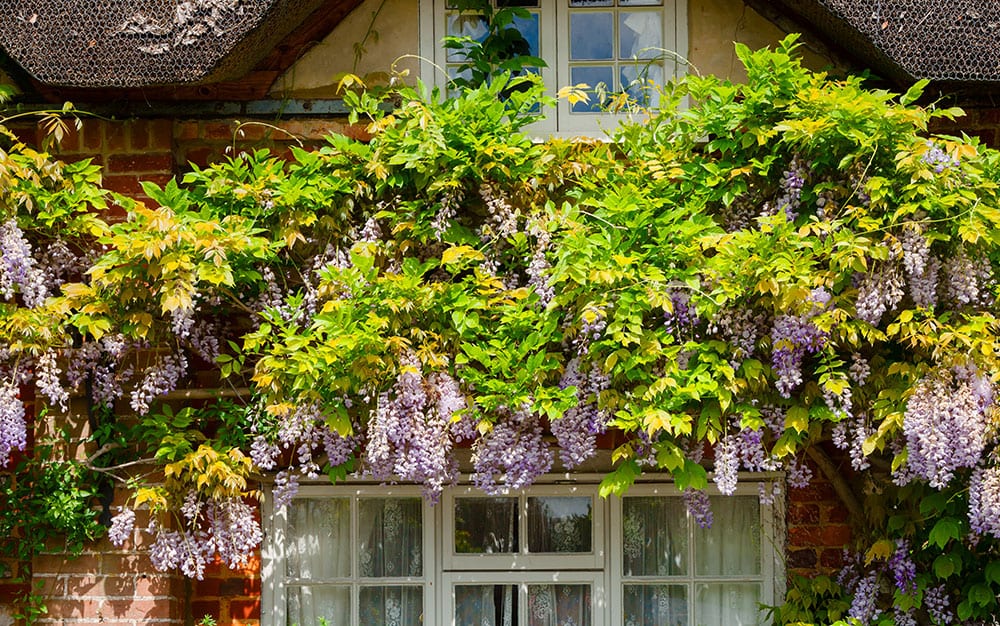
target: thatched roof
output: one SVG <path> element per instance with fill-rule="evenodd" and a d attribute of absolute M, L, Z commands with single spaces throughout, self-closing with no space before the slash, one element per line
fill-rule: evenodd
<path fill-rule="evenodd" d="M 868 67 L 899 85 L 925 78 L 955 85 L 1000 83 L 1000 3 L 996 0 L 747 0 L 762 12 L 781 11 L 796 18 L 853 59 L 858 66 Z"/>
<path fill-rule="evenodd" d="M 107 0 L 0 0 L 0 48 L 40 85 L 96 88 L 196 84 L 236 78 L 247 73 L 319 9 L 336 12 L 336 5 L 356 6 L 359 0 Z"/>

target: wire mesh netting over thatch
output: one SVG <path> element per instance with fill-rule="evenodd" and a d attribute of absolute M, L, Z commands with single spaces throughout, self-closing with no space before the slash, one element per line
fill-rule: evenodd
<path fill-rule="evenodd" d="M 865 55 L 884 60 L 901 69 L 908 77 L 960 82 L 1000 81 L 1000 4 L 997 0 L 782 0 L 787 7 L 800 14 L 843 46 Z"/>
<path fill-rule="evenodd" d="M 155 85 L 188 84 L 237 77 L 253 67 L 283 38 L 321 4 L 322 0 L 100 0 L 0 0 L 0 46 L 17 63 L 41 82 L 54 85 L 84 87 L 133 87 Z"/>

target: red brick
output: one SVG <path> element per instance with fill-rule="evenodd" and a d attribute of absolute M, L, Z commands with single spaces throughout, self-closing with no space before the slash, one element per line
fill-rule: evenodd
<path fill-rule="evenodd" d="M 789 502 L 799 502 L 803 503 L 814 502 L 828 502 L 836 499 L 836 494 L 831 485 L 827 482 L 814 479 L 808 486 L 800 489 L 789 489 L 788 494 Z"/>
<path fill-rule="evenodd" d="M 149 134 L 148 121 L 144 120 L 136 120 L 130 123 L 129 134 L 129 149 L 135 151 L 147 150 L 150 144 L 149 139 Z"/>
<path fill-rule="evenodd" d="M 276 132 L 268 125 L 250 122 L 242 125 L 237 129 L 234 127 L 235 136 L 238 141 L 260 141 L 266 138 L 274 138 Z M 283 135 L 280 131 L 277 135 Z"/>
<path fill-rule="evenodd" d="M 136 595 L 135 576 L 104 576 L 88 575 L 86 576 L 74 576 L 66 578 L 66 593 L 57 595 L 82 596 L 131 596 Z"/>
<path fill-rule="evenodd" d="M 101 573 L 105 575 L 135 575 L 148 574 L 154 571 L 147 555 L 143 554 L 109 553 L 103 555 Z"/>
<path fill-rule="evenodd" d="M 790 546 L 803 547 L 835 547 L 847 545 L 851 538 L 851 529 L 845 525 L 827 525 L 812 527 L 803 526 L 790 528 L 788 532 L 788 542 Z"/>
<path fill-rule="evenodd" d="M 191 602 L 191 613 L 196 623 L 206 615 L 211 616 L 217 620 L 220 619 L 221 612 L 220 608 L 220 604 L 218 600 L 213 601 L 207 600 L 199 600 Z"/>
<path fill-rule="evenodd" d="M 63 131 L 63 139 L 59 142 L 55 142 L 55 136 L 50 133 L 50 125 L 39 123 L 39 138 L 40 140 L 48 136 L 52 137 L 54 152 L 69 153 L 80 151 L 82 146 L 82 139 L 76 125 L 76 120 L 69 118 L 62 119 Z"/>
<path fill-rule="evenodd" d="M 62 555 L 45 554 L 34 557 L 32 564 L 32 570 L 36 575 L 45 573 L 62 574 L 78 573 L 82 574 L 89 573 L 98 573 L 100 569 L 100 557 L 96 555 L 84 555 L 71 559 Z"/>
<path fill-rule="evenodd" d="M 234 600 L 229 603 L 229 609 L 230 617 L 234 619 L 260 619 L 260 598 L 250 600 Z"/>
<path fill-rule="evenodd" d="M 98 120 L 85 120 L 83 131 L 83 145 L 86 150 L 97 151 L 101 150 L 104 145 L 104 132 L 105 122 Z"/>
<path fill-rule="evenodd" d="M 173 127 L 173 137 L 178 140 L 192 140 L 201 138 L 201 131 L 200 122 L 193 120 L 177 121 Z"/>
<path fill-rule="evenodd" d="M 801 549 L 797 550 L 789 550 L 787 557 L 787 566 L 791 568 L 800 569 L 806 569 L 815 568 L 817 561 L 817 555 L 815 550 L 811 549 Z"/>
<path fill-rule="evenodd" d="M 0 585 L 0 600 L 9 600 L 19 596 L 30 589 L 30 585 L 23 583 L 4 583 Z"/>
<path fill-rule="evenodd" d="M 235 125 L 228 122 L 206 122 L 204 128 L 202 138 L 210 140 L 224 140 L 231 141 L 234 137 Z"/>
<path fill-rule="evenodd" d="M 55 599 L 49 598 L 46 603 L 48 611 L 48 618 L 58 620 L 69 618 L 78 618 L 96 615 L 97 602 L 93 600 L 83 600 Z"/>
<path fill-rule="evenodd" d="M 149 599 L 127 598 L 128 599 L 106 600 L 100 608 L 101 615 L 109 615 L 121 619 L 135 619 L 158 620 L 182 617 L 180 603 L 174 600 L 166 598 L 156 599 Z"/>
<path fill-rule="evenodd" d="M 788 514 L 788 523 L 793 525 L 808 524 L 816 524 L 820 522 L 820 505 L 809 503 L 793 503 L 789 505 Z"/>
<path fill-rule="evenodd" d="M 839 503 L 822 506 L 822 519 L 823 523 L 847 523 L 850 519 L 850 514 L 846 507 Z"/>
<path fill-rule="evenodd" d="M 103 177 L 103 186 L 108 190 L 127 195 L 137 195 L 143 192 L 138 176 L 132 175 L 113 175 Z"/>
<path fill-rule="evenodd" d="M 173 171 L 174 161 L 172 154 L 168 153 L 144 153 L 140 154 L 117 154 L 109 156 L 108 169 L 112 172 L 169 172 Z"/>
<path fill-rule="evenodd" d="M 828 548 L 821 551 L 820 559 L 820 563 L 823 567 L 836 568 L 841 568 L 844 564 L 844 556 L 843 549 L 832 548 Z"/>
<path fill-rule="evenodd" d="M 200 147 L 187 150 L 184 154 L 182 162 L 185 164 L 192 163 L 200 167 L 205 167 L 209 164 L 221 160 L 221 156 L 220 151 L 207 147 Z"/>
<path fill-rule="evenodd" d="M 206 577 L 205 579 L 194 582 L 194 596 L 200 598 L 217 597 L 221 595 L 220 591 L 222 583 L 222 580 L 216 577 Z"/>
<path fill-rule="evenodd" d="M 59 160 L 65 163 L 74 163 L 88 159 L 94 164 L 99 165 L 103 165 L 103 157 L 98 154 L 79 153 L 81 154 L 63 155 L 59 155 Z"/>
<path fill-rule="evenodd" d="M 170 119 L 158 119 L 149 121 L 149 125 L 150 147 L 156 150 L 170 150 L 173 145 L 174 121 Z"/>
<path fill-rule="evenodd" d="M 128 145 L 129 123 L 125 122 L 116 122 L 105 124 L 105 139 L 103 147 L 108 151 L 117 152 L 121 152 L 128 149 Z"/>
<path fill-rule="evenodd" d="M 177 578 L 161 575 L 149 575 L 141 574 L 135 578 L 134 583 L 135 594 L 141 596 L 157 596 L 170 595 L 174 593 L 175 584 L 179 582 Z"/>

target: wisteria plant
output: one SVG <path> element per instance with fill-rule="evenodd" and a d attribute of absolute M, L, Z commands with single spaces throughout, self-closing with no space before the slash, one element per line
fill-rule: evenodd
<path fill-rule="evenodd" d="M 592 457 L 603 432 L 618 433 L 602 494 L 622 493 L 645 471 L 672 478 L 699 524 L 712 524 L 703 490 L 711 479 L 723 494 L 733 494 L 740 471 L 785 473 L 789 489 L 809 484 L 807 457 L 838 450 L 859 480 L 842 481 L 841 496 L 867 504 L 868 518 L 855 520 L 860 540 L 841 577 L 810 596 L 807 583 L 773 614 L 778 622 L 852 620 L 856 623 L 959 623 L 993 616 L 1000 584 L 1000 465 L 996 459 L 997 283 L 1000 254 L 1000 154 L 966 137 L 932 136 L 927 125 L 960 112 L 915 104 L 921 85 L 902 96 L 866 89 L 860 79 L 834 80 L 801 68 L 791 38 L 774 51 L 737 48 L 749 76 L 744 85 L 696 75 L 660 87 L 655 111 L 625 104 L 634 120 L 615 129 L 610 142 L 532 141 L 529 124 L 550 105 L 538 81 L 527 78 L 513 91 L 502 78 L 450 97 L 422 86 L 400 89 L 390 113 L 366 93 L 351 95 L 372 136 L 367 143 L 335 135 L 318 151 L 296 150 L 290 161 L 252 150 L 147 192 L 158 208 L 121 198 L 128 220 L 110 225 L 99 218 L 107 198 L 91 165 L 61 165 L 15 141 L 2 157 L 20 168 L 0 169 L 20 195 L 4 196 L 0 251 L 0 334 L 4 380 L 0 395 L 0 459 L 26 446 L 25 389 L 60 415 L 82 402 L 100 410 L 84 469 L 120 479 L 129 496 L 109 526 L 116 545 L 151 532 L 153 565 L 198 577 L 216 554 L 232 567 L 244 563 L 260 541 L 254 480 L 271 475 L 276 506 L 289 502 L 301 481 L 352 476 L 420 483 L 431 502 L 464 474 L 486 493 L 522 488 L 553 468 L 573 469 Z M 176 409 L 178 387 L 192 387 L 195 372 L 237 401 Z M 794 598 L 830 598 L 822 609 Z M 469 466 L 459 465 L 459 448 L 471 450 Z"/>

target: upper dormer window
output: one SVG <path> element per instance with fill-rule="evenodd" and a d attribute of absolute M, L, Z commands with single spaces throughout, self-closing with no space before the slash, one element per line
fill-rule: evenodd
<path fill-rule="evenodd" d="M 534 127 L 538 134 L 599 135 L 618 120 L 604 111 L 600 95 L 626 92 L 645 104 L 656 105 L 656 89 L 649 87 L 684 72 L 684 65 L 678 61 L 685 56 L 687 45 L 685 0 L 492 0 L 495 8 L 518 7 L 527 11 L 527 17 L 516 17 L 513 24 L 523 37 L 527 54 L 542 58 L 547 65 L 539 71 L 551 96 L 564 86 L 586 84 L 592 88 L 589 102 L 560 102 L 556 110 L 546 112 L 547 119 Z M 466 36 L 480 41 L 488 33 L 483 17 L 460 7 L 454 0 L 423 0 L 421 7 L 423 53 L 448 75 L 428 64 L 424 68 L 426 81 L 443 86 L 458 74 L 463 58 L 461 50 L 446 49 L 441 42 L 445 36 Z"/>

